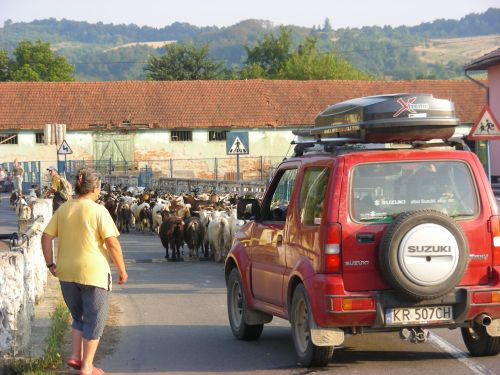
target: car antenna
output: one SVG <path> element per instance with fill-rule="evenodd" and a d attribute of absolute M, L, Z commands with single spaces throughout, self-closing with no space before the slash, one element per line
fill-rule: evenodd
<path fill-rule="evenodd" d="M 288 154 L 291 148 L 294 143 L 294 142 L 297 137 L 295 134 L 294 137 L 290 143 L 289 147 L 282 161 L 283 161 L 287 160 Z"/>

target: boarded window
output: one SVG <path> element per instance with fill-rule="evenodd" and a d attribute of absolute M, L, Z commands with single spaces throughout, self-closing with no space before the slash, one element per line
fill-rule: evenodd
<path fill-rule="evenodd" d="M 2 145 L 9 144 L 18 144 L 18 135 L 17 133 L 15 134 L 0 134 L 0 144 L 4 144 Z"/>
<path fill-rule="evenodd" d="M 226 137 L 227 131 L 209 131 L 209 142 L 221 141 L 225 141 L 226 139 Z"/>
<path fill-rule="evenodd" d="M 171 131 L 171 141 L 192 141 L 192 131 L 188 130 L 190 131 Z"/>
<path fill-rule="evenodd" d="M 35 133 L 35 136 L 36 144 L 43 144 L 44 142 L 44 133 Z"/>

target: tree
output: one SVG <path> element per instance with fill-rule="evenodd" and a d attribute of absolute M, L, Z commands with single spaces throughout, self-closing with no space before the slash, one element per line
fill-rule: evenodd
<path fill-rule="evenodd" d="M 10 78 L 10 73 L 9 66 L 10 62 L 7 51 L 5 50 L 0 50 L 0 82 L 3 81 L 8 81 Z"/>
<path fill-rule="evenodd" d="M 338 57 L 332 52 L 328 52 L 322 53 L 318 51 L 317 44 L 317 39 L 313 37 L 306 37 L 303 43 L 300 44 L 296 52 L 292 53 L 280 73 L 280 78 L 284 79 L 305 80 L 347 79 L 368 79 L 369 75 L 355 68 L 348 62 Z"/>
<path fill-rule="evenodd" d="M 326 18 L 324 22 L 323 31 L 332 31 L 332 28 L 331 23 L 329 18 Z"/>
<path fill-rule="evenodd" d="M 20 41 L 13 53 L 14 59 L 10 60 L 10 79 L 16 81 L 74 81 L 74 69 L 72 65 L 68 63 L 65 57 L 61 56 L 57 56 L 51 51 L 49 43 L 43 43 L 39 40 L 34 43 L 27 41 Z"/>
<path fill-rule="evenodd" d="M 165 46 L 165 53 L 159 57 L 153 56 L 149 58 L 148 63 L 144 69 L 149 72 L 147 78 L 153 80 L 207 80 L 220 78 L 222 74 L 223 64 L 211 59 L 208 55 L 209 48 L 207 43 L 200 46 L 189 44 L 173 44 Z"/>
<path fill-rule="evenodd" d="M 246 47 L 247 57 L 246 63 L 246 68 L 255 72 L 256 68 L 251 66 L 255 64 L 261 67 L 261 72 L 264 72 L 266 77 L 271 78 L 276 78 L 284 66 L 290 55 L 291 41 L 291 30 L 282 26 L 278 37 L 277 37 L 272 33 L 264 35 L 264 40 L 259 43 L 256 47 L 252 48 Z"/>

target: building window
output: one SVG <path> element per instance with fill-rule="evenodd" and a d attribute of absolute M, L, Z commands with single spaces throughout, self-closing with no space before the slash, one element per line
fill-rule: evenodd
<path fill-rule="evenodd" d="M 35 136 L 36 144 L 43 144 L 44 142 L 44 133 L 40 132 L 42 133 L 35 133 Z"/>
<path fill-rule="evenodd" d="M 9 144 L 18 144 L 18 135 L 17 133 L 15 134 L 0 134 L 0 144 L 4 144 L 2 145 Z"/>
<path fill-rule="evenodd" d="M 225 141 L 226 139 L 226 137 L 227 131 L 209 131 L 209 142 L 220 141 Z"/>
<path fill-rule="evenodd" d="M 188 130 L 190 131 L 171 131 L 171 141 L 192 141 L 192 131 Z"/>

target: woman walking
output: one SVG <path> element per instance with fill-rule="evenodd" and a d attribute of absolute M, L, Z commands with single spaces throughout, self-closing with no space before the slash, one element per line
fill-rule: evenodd
<path fill-rule="evenodd" d="M 100 194 L 101 178 L 99 173 L 89 168 L 84 168 L 78 171 L 75 192 L 79 198 L 65 202 L 53 215 L 42 236 L 42 249 L 47 266 L 51 273 L 59 279 L 64 300 L 73 318 L 72 329 L 72 353 L 67 362 L 69 366 L 81 370 L 80 375 L 97 375 L 104 374 L 103 370 L 93 366 L 94 357 L 106 323 L 111 287 L 111 274 L 108 258 L 108 254 L 117 268 L 119 276 L 118 284 L 124 284 L 128 278 L 124 263 L 121 247 L 117 237 L 119 233 L 109 213 L 104 206 L 95 203 Z M 52 244 L 55 237 L 58 237 L 57 266 L 54 259 Z"/>

